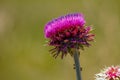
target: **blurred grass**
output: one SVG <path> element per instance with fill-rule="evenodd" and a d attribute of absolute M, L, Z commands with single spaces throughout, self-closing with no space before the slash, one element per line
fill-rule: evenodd
<path fill-rule="evenodd" d="M 114 65 L 118 65 L 120 64 L 119 60 L 120 52 L 119 50 L 120 46 L 120 36 L 119 38 L 120 32 L 120 1 L 118 0 L 79 0 L 74 1 L 70 0 L 59 0 L 61 1 L 53 0 L 50 1 L 46 0 L 0 0 L 0 80 L 74 80 L 76 79 L 75 72 L 73 69 L 73 59 L 69 56 L 71 55 L 67 55 L 67 57 L 62 60 L 60 58 L 56 59 L 52 58 L 48 51 L 51 48 L 43 46 L 46 42 L 45 43 L 46 39 L 44 37 L 44 33 L 43 31 L 45 23 L 54 18 L 68 13 L 77 12 L 82 12 L 85 16 L 87 23 L 87 25 L 92 25 L 94 29 L 93 33 L 97 34 L 96 35 L 95 40 L 90 48 L 86 48 L 85 51 L 81 51 L 81 57 L 80 55 L 81 64 L 83 68 L 82 74 L 83 76 L 83 80 L 93 80 L 94 78 L 94 74 L 99 72 L 102 67 L 107 66 Z"/>

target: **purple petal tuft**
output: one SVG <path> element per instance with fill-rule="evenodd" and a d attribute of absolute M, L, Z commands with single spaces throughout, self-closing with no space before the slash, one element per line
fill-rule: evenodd
<path fill-rule="evenodd" d="M 60 31 L 63 30 L 67 29 L 71 27 L 77 27 L 75 26 L 83 27 L 85 23 L 85 21 L 83 15 L 79 13 L 73 13 L 75 14 L 70 14 L 63 16 L 60 17 L 49 22 L 45 25 L 45 29 L 44 30 L 46 39 L 47 38 L 49 38 Z"/>

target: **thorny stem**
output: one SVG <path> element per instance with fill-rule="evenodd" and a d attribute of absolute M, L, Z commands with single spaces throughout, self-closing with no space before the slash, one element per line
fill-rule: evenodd
<path fill-rule="evenodd" d="M 78 49 L 75 49 L 74 52 L 74 60 L 75 64 L 76 74 L 77 80 L 82 80 L 81 75 L 80 65 L 79 60 L 79 53 Z"/>

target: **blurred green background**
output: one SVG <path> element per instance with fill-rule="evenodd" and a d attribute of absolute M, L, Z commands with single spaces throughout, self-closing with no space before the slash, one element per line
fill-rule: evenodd
<path fill-rule="evenodd" d="M 47 47 L 43 45 L 46 44 L 47 39 L 44 38 L 44 31 L 43 33 L 44 26 L 48 21 L 59 16 L 75 12 L 82 12 L 85 16 L 85 17 L 87 24 L 85 25 L 92 25 L 94 29 L 93 33 L 96 34 L 95 40 L 90 48 L 86 48 L 85 51 L 81 51 L 81 57 L 80 55 L 81 64 L 83 68 L 82 75 L 83 80 L 94 80 L 94 74 L 98 73 L 104 66 L 119 65 L 120 63 L 120 8 L 120 0 L 49 0 L 0 0 L 0 80 L 76 80 L 75 70 L 73 69 L 73 65 L 74 63 L 73 58 L 69 55 L 67 55 L 62 61 L 59 56 L 56 60 L 53 58 L 48 51 L 51 47 Z"/>

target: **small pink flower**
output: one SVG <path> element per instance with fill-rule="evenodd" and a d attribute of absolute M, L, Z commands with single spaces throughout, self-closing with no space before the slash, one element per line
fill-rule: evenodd
<path fill-rule="evenodd" d="M 107 76 L 107 78 L 112 79 L 120 78 L 120 66 L 111 66 L 110 68 L 109 66 L 107 70 L 106 68 L 106 73 L 105 73 Z"/>
<path fill-rule="evenodd" d="M 108 67 L 101 71 L 100 73 L 96 74 L 96 80 L 120 80 L 120 66 L 110 66 L 112 67 Z"/>

